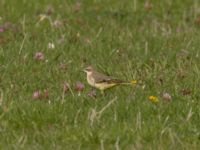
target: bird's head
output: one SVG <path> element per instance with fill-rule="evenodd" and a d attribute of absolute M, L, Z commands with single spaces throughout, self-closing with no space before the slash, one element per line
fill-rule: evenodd
<path fill-rule="evenodd" d="M 85 72 L 88 74 L 92 74 L 93 70 L 92 66 L 88 66 L 88 67 L 84 69 L 84 73 Z"/>

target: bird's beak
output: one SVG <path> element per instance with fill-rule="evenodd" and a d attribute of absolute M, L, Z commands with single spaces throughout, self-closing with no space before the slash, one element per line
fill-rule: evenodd
<path fill-rule="evenodd" d="M 84 68 L 83 72 L 87 73 L 87 72 Z"/>

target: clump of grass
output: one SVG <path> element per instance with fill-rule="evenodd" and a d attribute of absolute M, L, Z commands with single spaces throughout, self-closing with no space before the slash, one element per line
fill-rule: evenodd
<path fill-rule="evenodd" d="M 62 2 L 55 0 L 35 2 L 26 0 L 22 2 L 11 0 L 1 0 L 0 6 L 0 26 L 0 139 L 0 149 L 7 149 L 200 149 L 200 132 L 199 120 L 200 116 L 199 101 L 200 62 L 199 55 L 199 25 L 198 2 L 189 0 L 172 2 L 146 1 L 113 1 L 77 2 L 70 1 Z M 82 71 L 83 67 L 90 64 L 103 71 L 129 81 L 136 79 L 138 84 L 134 86 L 119 86 L 108 91 L 104 97 L 97 91 L 92 91 L 86 81 L 85 75 Z"/>

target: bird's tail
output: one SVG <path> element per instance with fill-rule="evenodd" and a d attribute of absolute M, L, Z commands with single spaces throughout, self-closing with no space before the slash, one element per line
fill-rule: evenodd
<path fill-rule="evenodd" d="M 136 85 L 137 84 L 137 80 L 132 80 L 129 82 L 122 82 L 118 84 L 125 85 Z"/>

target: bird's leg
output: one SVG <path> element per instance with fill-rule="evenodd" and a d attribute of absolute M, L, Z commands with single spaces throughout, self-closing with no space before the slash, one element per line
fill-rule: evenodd
<path fill-rule="evenodd" d="M 105 95 L 105 94 L 104 90 L 101 90 L 101 93 L 104 97 Z"/>
<path fill-rule="evenodd" d="M 95 91 L 95 88 L 93 86 L 91 91 Z"/>

